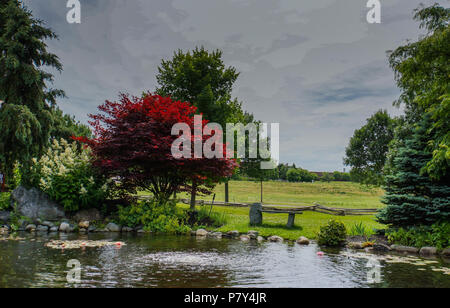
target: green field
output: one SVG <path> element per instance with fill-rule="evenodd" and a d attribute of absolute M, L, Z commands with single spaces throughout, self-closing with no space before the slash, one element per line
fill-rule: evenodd
<path fill-rule="evenodd" d="M 264 204 L 287 204 L 312 205 L 316 203 L 330 207 L 355 208 L 379 208 L 383 206 L 379 199 L 383 194 L 382 189 L 346 182 L 334 182 L 326 183 L 320 182 L 310 183 L 264 182 Z M 300 236 L 304 236 L 314 239 L 321 225 L 326 224 L 328 220 L 334 218 L 344 223 L 349 231 L 353 225 L 362 222 L 368 229 L 383 228 L 383 225 L 376 223 L 373 216 L 335 216 L 311 212 L 306 212 L 302 215 L 296 215 L 295 225 L 292 229 L 285 228 L 288 214 L 263 214 L 263 225 L 258 227 L 249 226 L 248 208 L 214 206 L 213 212 L 222 213 L 226 216 L 227 223 L 216 231 L 224 232 L 234 230 L 245 232 L 249 230 L 258 230 L 262 236 L 278 235 L 284 238 L 295 240 Z M 230 202 L 239 202 L 248 203 L 260 201 L 260 183 L 249 181 L 231 181 L 229 186 L 230 194 Z M 224 201 L 224 186 L 220 185 L 215 190 L 217 201 Z M 211 195 L 203 199 L 212 200 Z M 187 204 L 179 206 L 187 208 Z"/>

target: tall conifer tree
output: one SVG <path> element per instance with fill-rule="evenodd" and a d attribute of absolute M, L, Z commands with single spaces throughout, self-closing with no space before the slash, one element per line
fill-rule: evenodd
<path fill-rule="evenodd" d="M 53 81 L 53 75 L 45 71 L 43 67 L 54 68 L 60 72 L 62 67 L 57 56 L 48 52 L 45 40 L 57 38 L 56 34 L 44 26 L 42 21 L 34 18 L 31 13 L 20 0 L 5 0 L 0 3 L 0 98 L 3 102 L 0 108 L 0 161 L 4 170 L 10 176 L 14 164 L 18 162 L 26 168 L 30 163 L 32 157 L 40 155 L 49 142 L 53 124 L 52 115 L 52 109 L 55 105 L 55 98 L 64 95 L 63 91 L 48 88 L 48 84 Z"/>

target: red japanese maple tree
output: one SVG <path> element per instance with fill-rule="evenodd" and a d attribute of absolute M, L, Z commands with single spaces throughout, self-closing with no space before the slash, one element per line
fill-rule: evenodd
<path fill-rule="evenodd" d="M 209 194 L 215 183 L 232 174 L 237 165 L 236 160 L 224 158 L 174 158 L 171 151 L 172 143 L 179 137 L 171 135 L 173 125 L 177 123 L 186 123 L 194 131 L 194 115 L 197 109 L 188 102 L 175 101 L 168 97 L 149 94 L 142 97 L 131 97 L 122 93 L 118 102 L 107 101 L 99 107 L 101 113 L 94 115 L 89 115 L 95 135 L 95 139 L 73 138 L 89 145 L 93 149 L 94 163 L 105 176 L 117 179 L 118 188 L 131 194 L 139 190 L 148 190 L 159 200 L 163 202 L 168 200 L 172 194 L 182 191 L 198 191 Z M 210 136 L 200 136 L 203 144 Z M 203 120 L 201 125 L 204 127 L 209 121 Z M 192 145 L 195 138 L 200 138 L 192 134 Z M 225 153 L 226 146 L 222 144 Z"/>

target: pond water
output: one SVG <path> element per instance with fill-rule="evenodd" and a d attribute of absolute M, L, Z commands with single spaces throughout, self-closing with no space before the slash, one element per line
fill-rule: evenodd
<path fill-rule="evenodd" d="M 18 234 L 25 239 L 18 241 L 0 241 L 0 287 L 209 287 L 446 287 L 450 287 L 450 276 L 444 271 L 449 268 L 450 264 L 442 260 L 424 263 L 420 265 L 408 263 L 390 263 L 379 259 L 380 281 L 372 283 L 368 281 L 367 274 L 375 268 L 368 258 L 372 255 L 356 254 L 345 251 L 326 250 L 324 256 L 318 256 L 319 247 L 315 245 L 301 246 L 295 244 L 243 242 L 230 239 L 202 239 L 186 236 L 164 236 L 116 234 L 91 234 L 83 236 L 72 234 L 38 235 Z M 78 239 L 123 241 L 127 244 L 122 247 L 111 246 L 60 251 L 43 246 L 51 239 L 73 240 Z M 67 262 L 72 259 L 77 259 L 81 264 L 81 284 L 74 285 L 67 282 L 66 277 L 68 269 Z"/>

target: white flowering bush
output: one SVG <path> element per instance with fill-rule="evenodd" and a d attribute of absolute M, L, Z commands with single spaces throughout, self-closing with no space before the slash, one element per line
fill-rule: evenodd
<path fill-rule="evenodd" d="M 63 206 L 66 211 L 73 212 L 82 209 L 95 207 L 100 208 L 109 194 L 109 181 L 96 174 L 95 169 L 91 164 L 91 152 L 89 148 L 79 148 L 76 142 L 70 143 L 63 139 L 59 141 L 54 140 L 46 154 L 42 156 L 39 160 L 35 158 L 29 174 L 31 185 L 38 188 L 47 194 L 50 198 Z"/>

